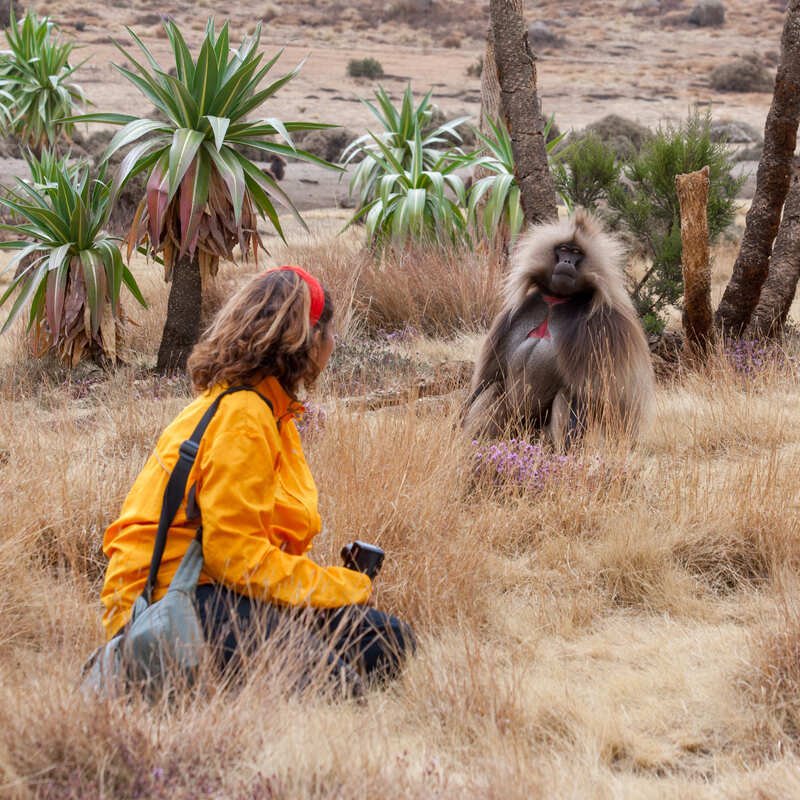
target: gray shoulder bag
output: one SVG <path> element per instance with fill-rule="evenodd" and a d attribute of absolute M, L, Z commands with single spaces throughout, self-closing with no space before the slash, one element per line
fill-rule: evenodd
<path fill-rule="evenodd" d="M 152 597 L 165 547 L 168 532 L 185 494 L 189 475 L 196 458 L 201 438 L 224 396 L 242 390 L 253 391 L 272 409 L 270 401 L 250 386 L 236 386 L 223 391 L 209 406 L 190 437 L 180 445 L 179 458 L 170 475 L 164 494 L 149 573 L 143 592 L 134 603 L 130 619 L 122 631 L 94 652 L 84 667 L 81 688 L 85 694 L 109 696 L 128 685 L 139 684 L 154 692 L 163 685 L 168 675 L 182 676 L 185 682 L 191 685 L 202 658 L 205 640 L 195 605 L 195 593 L 203 565 L 202 542 L 202 524 L 198 528 L 196 537 L 190 544 L 164 597 L 153 603 Z M 200 519 L 192 486 L 187 504 L 188 518 Z"/>

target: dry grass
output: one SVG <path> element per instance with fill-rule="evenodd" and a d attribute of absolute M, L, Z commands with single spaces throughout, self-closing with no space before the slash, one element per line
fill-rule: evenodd
<path fill-rule="evenodd" d="M 187 400 L 186 384 L 153 379 L 140 367 L 154 358 L 167 291 L 155 272 L 144 284 L 154 311 L 139 314 L 130 345 L 134 363 L 112 375 L 63 380 L 57 369 L 29 360 L 21 337 L 0 342 L 0 563 L 2 632 L 0 655 L 0 796 L 17 798 L 272 798 L 786 797 L 800 794 L 799 623 L 794 576 L 799 568 L 800 381 L 791 361 L 743 378 L 721 356 L 704 372 L 681 375 L 659 389 L 657 419 L 631 454 L 591 442 L 560 477 L 531 491 L 481 485 L 472 479 L 473 448 L 457 431 L 458 395 L 367 413 L 338 401 L 335 383 L 322 382 L 316 400 L 327 407 L 327 423 L 306 437 L 308 456 L 319 485 L 325 529 L 314 550 L 321 561 L 334 561 L 342 542 L 357 536 L 379 542 L 389 554 L 377 593 L 378 605 L 408 618 L 420 634 L 420 651 L 397 684 L 358 707 L 311 693 L 290 693 L 282 676 L 292 671 L 275 653 L 261 653 L 243 687 L 215 686 L 208 680 L 192 695 L 150 706 L 135 698 L 121 706 L 87 704 L 75 689 L 80 665 L 100 636 L 101 537 L 162 427 Z M 315 264 L 336 296 L 342 337 L 355 342 L 378 321 L 364 322 L 366 292 L 374 291 L 386 318 L 421 327 L 441 313 L 450 330 L 480 321 L 489 292 L 447 258 L 405 263 L 369 273 L 348 245 L 295 247 L 292 260 Z M 478 338 L 412 339 L 402 351 L 428 361 L 471 357 Z M 222 273 L 223 286 L 241 279 L 232 269 Z M 391 282 L 402 268 L 409 280 Z"/>
<path fill-rule="evenodd" d="M 340 334 L 345 334 L 357 319 L 359 334 L 410 330 L 436 337 L 450 337 L 486 327 L 498 309 L 500 265 L 494 263 L 487 270 L 486 255 L 466 247 L 445 247 L 433 250 L 412 246 L 402 252 L 389 251 L 376 261 L 356 240 L 324 240 L 292 245 L 282 256 L 290 263 L 311 264 L 331 292 L 336 308 L 346 311 L 339 323 Z"/>

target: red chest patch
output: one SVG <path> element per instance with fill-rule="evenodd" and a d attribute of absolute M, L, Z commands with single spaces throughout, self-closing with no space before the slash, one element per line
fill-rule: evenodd
<path fill-rule="evenodd" d="M 542 339 L 551 339 L 552 337 L 549 330 L 548 323 L 550 312 L 553 306 L 566 302 L 566 298 L 559 298 L 543 294 L 540 296 L 548 306 L 548 315 L 542 323 L 537 327 L 533 329 L 528 333 L 527 338 Z"/>
<path fill-rule="evenodd" d="M 528 333 L 527 338 L 546 339 L 552 339 L 548 326 L 548 321 L 546 318 L 540 325 Z"/>

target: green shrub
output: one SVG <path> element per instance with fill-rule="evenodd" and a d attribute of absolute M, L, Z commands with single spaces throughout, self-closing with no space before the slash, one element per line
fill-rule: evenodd
<path fill-rule="evenodd" d="M 481 78 L 483 70 L 483 56 L 481 55 L 472 64 L 468 65 L 465 72 L 468 77 Z"/>
<path fill-rule="evenodd" d="M 596 211 L 598 201 L 606 197 L 619 180 L 621 165 L 613 149 L 605 144 L 596 133 L 590 132 L 575 138 L 559 152 L 558 159 L 553 165 L 553 174 L 557 190 L 569 208 L 580 206 Z"/>
<path fill-rule="evenodd" d="M 648 266 L 643 275 L 632 281 L 631 291 L 635 306 L 649 328 L 657 330 L 663 326 L 663 311 L 667 306 L 678 304 L 683 291 L 681 261 L 680 208 L 675 185 L 676 175 L 697 171 L 708 165 L 710 173 L 708 220 L 710 240 L 715 241 L 734 219 L 736 195 L 744 180 L 732 177 L 733 158 L 726 145 L 712 140 L 710 116 L 692 115 L 682 126 L 660 128 L 643 147 L 641 153 L 623 166 L 624 182 L 617 182 L 608 193 L 608 203 L 613 222 L 628 232 L 637 251 L 648 260 Z"/>
<path fill-rule="evenodd" d="M 381 64 L 377 59 L 366 57 L 368 58 L 349 60 L 347 68 L 347 74 L 351 77 L 358 78 L 363 77 L 371 79 L 375 79 L 383 77 L 385 73 Z"/>
<path fill-rule="evenodd" d="M 129 247 L 145 243 L 152 255 L 162 255 L 167 275 L 181 253 L 200 259 L 202 274 L 216 275 L 219 259 L 233 260 L 233 248 L 238 245 L 243 256 L 258 250 L 257 215 L 269 222 L 278 235 L 284 236 L 275 206 L 276 198 L 298 217 L 296 208 L 271 175 L 241 153 L 244 148 L 267 159 L 274 155 L 308 161 L 331 168 L 330 164 L 295 146 L 290 134 L 331 127 L 321 123 L 283 122 L 275 117 L 255 118 L 258 109 L 299 72 L 298 67 L 265 86 L 263 82 L 281 53 L 263 63 L 264 54 L 260 52 L 261 24 L 235 48 L 231 45 L 228 22 L 218 32 L 209 19 L 197 57 L 193 56 L 178 26 L 169 19 L 164 24 L 174 68 L 162 67 L 133 30 L 128 32 L 145 59 L 142 63 L 122 44 L 116 45 L 133 67 L 115 66 L 118 71 L 155 104 L 152 118 L 116 113 L 91 113 L 70 120 L 121 126 L 105 150 L 105 161 L 124 149 L 128 152 L 118 167 L 113 187 L 113 198 L 136 175 L 147 175 L 147 187 L 130 232 Z"/>
<path fill-rule="evenodd" d="M 381 178 L 377 195 L 354 215 L 352 222 L 363 218 L 371 245 L 379 250 L 388 244 L 403 248 L 410 240 L 432 244 L 455 243 L 466 238 L 466 220 L 464 210 L 466 203 L 466 190 L 463 180 L 454 171 L 461 165 L 446 152 L 427 167 L 424 163 L 422 133 L 417 127 L 411 145 L 411 163 L 406 167 L 379 138 L 372 137 L 377 150 L 370 150 L 366 156 L 380 171 Z"/>
<path fill-rule="evenodd" d="M 557 189 L 569 207 L 580 205 L 596 211 L 601 202 L 611 226 L 624 232 L 633 243 L 633 251 L 644 258 L 648 266 L 643 275 L 630 279 L 630 288 L 635 305 L 648 331 L 660 331 L 664 325 L 663 309 L 679 302 L 683 292 L 681 258 L 680 209 L 675 186 L 675 176 L 710 166 L 710 186 L 708 216 L 710 237 L 713 242 L 734 219 L 736 194 L 744 181 L 731 176 L 734 159 L 724 142 L 714 141 L 710 118 L 694 115 L 679 127 L 665 127 L 643 140 L 639 153 L 621 154 L 597 132 L 592 130 L 574 139 L 562 149 L 552 167 Z"/>
<path fill-rule="evenodd" d="M 486 118 L 490 132 L 483 134 L 476 129 L 475 134 L 481 146 L 477 154 L 469 154 L 463 159 L 466 166 L 479 167 L 489 173 L 474 182 L 470 188 L 467 214 L 473 233 L 478 237 L 482 236 L 495 243 L 502 242 L 504 246 L 514 241 L 525 223 L 521 203 L 520 191 L 514 172 L 514 158 L 510 133 L 502 119 Z M 554 152 L 563 138 L 563 134 L 552 135 L 555 126 L 554 115 L 546 121 L 543 134 L 552 171 L 556 170 Z"/>

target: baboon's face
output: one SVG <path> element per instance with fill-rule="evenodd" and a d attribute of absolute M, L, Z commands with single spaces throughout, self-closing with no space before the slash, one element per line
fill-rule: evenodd
<path fill-rule="evenodd" d="M 580 268 L 585 254 L 574 242 L 558 244 L 554 249 L 554 265 L 552 270 L 549 289 L 558 296 L 570 296 L 582 290 L 586 284 Z"/>

